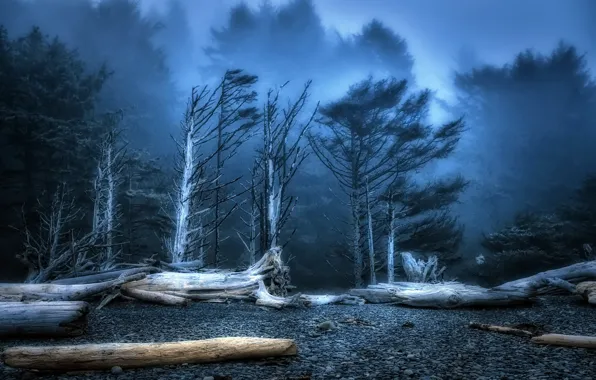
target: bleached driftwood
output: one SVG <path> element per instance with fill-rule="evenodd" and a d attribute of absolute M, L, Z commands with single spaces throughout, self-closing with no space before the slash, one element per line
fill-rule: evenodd
<path fill-rule="evenodd" d="M 62 346 L 32 346 L 12 347 L 5 350 L 2 355 L 3 362 L 10 367 L 40 370 L 57 370 L 61 371 L 82 370 L 108 370 L 115 366 L 123 368 L 135 368 L 140 367 L 219 362 L 232 360 L 253 359 L 282 356 L 293 356 L 297 354 L 297 348 L 294 340 L 284 339 L 258 338 L 247 337 L 225 337 L 204 340 L 158 343 L 115 343 Z"/>
<path fill-rule="evenodd" d="M 454 282 L 432 283 L 400 282 L 385 284 L 372 285 L 364 289 L 352 289 L 350 294 L 364 298 L 369 303 L 392 303 L 416 307 L 441 308 L 451 308 L 477 306 L 512 306 L 532 302 L 534 297 L 546 294 L 555 294 L 565 289 L 581 295 L 589 301 L 594 299 L 594 286 L 585 280 L 596 279 L 596 261 L 590 261 L 540 273 L 533 276 L 509 282 L 493 288 L 486 288 Z M 579 282 L 585 283 L 574 287 Z"/>
<path fill-rule="evenodd" d="M 451 308 L 481 306 L 505 306 L 516 305 L 531 302 L 530 298 L 525 294 L 515 291 L 496 291 L 478 286 L 468 285 L 456 282 L 432 283 L 412 283 L 403 282 L 399 283 L 371 285 L 365 289 L 352 289 L 349 294 L 364 298 L 368 303 L 391 303 L 416 307 L 431 308 Z"/>
<path fill-rule="evenodd" d="M 78 301 L 63 301 L 59 302 L 0 302 L 0 337 L 17 336 L 21 337 L 40 336 L 58 337 L 65 336 L 77 336 L 85 333 L 87 326 L 87 315 L 89 312 L 89 306 L 86 302 Z"/>
<path fill-rule="evenodd" d="M 155 302 L 171 305 L 185 305 L 185 300 L 208 301 L 214 302 L 235 299 L 247 300 L 260 299 L 263 304 L 270 304 L 285 305 L 289 300 L 282 297 L 273 298 L 271 288 L 284 295 L 286 286 L 289 279 L 286 273 L 287 267 L 282 266 L 281 253 L 281 248 L 276 247 L 266 252 L 260 260 L 246 270 L 237 272 L 226 270 L 207 270 L 196 272 L 164 272 L 147 275 L 143 280 L 127 283 L 121 288 L 121 292 L 126 296 L 146 301 Z M 269 288 L 264 287 L 265 281 L 269 282 Z M 261 285 L 264 290 L 259 291 Z"/>
<path fill-rule="evenodd" d="M 535 335 L 530 331 L 506 326 L 502 326 L 485 324 L 470 322 L 469 325 L 470 328 L 484 331 L 488 331 L 517 336 L 524 337 L 532 337 Z"/>
<path fill-rule="evenodd" d="M 439 279 L 446 269 L 446 267 L 439 268 L 438 260 L 437 256 L 430 256 L 426 261 L 422 259 L 416 259 L 411 252 L 401 252 L 402 264 L 408 281 L 418 283 L 435 282 Z"/>
<path fill-rule="evenodd" d="M 492 289 L 499 291 L 517 291 L 529 294 L 543 295 L 552 294 L 560 294 L 563 290 L 556 283 L 557 280 L 563 280 L 572 284 L 577 284 L 581 282 L 592 280 L 596 280 L 596 261 L 587 261 L 560 268 L 539 273 L 529 277 L 507 282 Z"/>
<path fill-rule="evenodd" d="M 569 347 L 586 348 L 596 348 L 596 336 L 562 335 L 564 334 L 547 334 L 539 336 L 530 339 L 533 343 L 546 345 L 565 346 Z"/>
<path fill-rule="evenodd" d="M 566 291 L 572 294 L 575 294 L 580 296 L 586 301 L 590 304 L 596 305 L 596 281 L 587 281 L 581 282 L 576 285 L 564 280 L 560 279 L 553 279 L 548 281 L 551 286 L 557 287 Z"/>
<path fill-rule="evenodd" d="M 149 274 L 159 272 L 162 270 L 151 266 L 142 266 L 142 267 L 123 269 L 106 271 L 86 274 L 81 276 L 59 279 L 50 282 L 53 284 L 71 285 L 78 284 L 88 284 L 97 283 L 114 280 L 122 277 L 126 277 L 141 273 Z"/>
<path fill-rule="evenodd" d="M 12 300 L 33 300 L 56 301 L 71 301 L 84 300 L 97 295 L 113 290 L 127 282 L 139 280 L 145 277 L 145 273 L 140 273 L 129 276 L 118 278 L 114 280 L 99 283 L 66 285 L 49 283 L 39 284 L 26 283 L 28 284 L 12 283 L 0 284 L 0 294 L 7 298 L 12 298 Z"/>

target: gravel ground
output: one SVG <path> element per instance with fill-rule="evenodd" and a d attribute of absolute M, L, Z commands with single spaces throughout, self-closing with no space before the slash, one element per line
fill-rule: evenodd
<path fill-rule="evenodd" d="M 596 350 L 541 346 L 530 343 L 526 338 L 468 329 L 468 322 L 503 324 L 531 323 L 542 327 L 544 331 L 568 334 L 596 335 L 596 310 L 573 297 L 546 297 L 531 307 L 502 309 L 434 310 L 414 309 L 387 305 L 343 306 L 326 306 L 308 309 L 266 310 L 247 303 L 215 304 L 195 304 L 183 309 L 137 303 L 114 303 L 90 315 L 88 335 L 56 341 L 6 341 L 0 348 L 20 344 L 67 344 L 113 342 L 152 342 L 200 339 L 224 336 L 252 336 L 296 339 L 299 357 L 245 362 L 236 362 L 127 370 L 119 374 L 101 373 L 42 376 L 48 379 L 156 379 L 253 379 L 257 380 L 280 379 L 551 379 L 596 379 Z M 32 378 L 31 374 L 16 371 L 0 364 L 0 380 Z M 330 321 L 338 327 L 321 331 L 321 323 Z"/>

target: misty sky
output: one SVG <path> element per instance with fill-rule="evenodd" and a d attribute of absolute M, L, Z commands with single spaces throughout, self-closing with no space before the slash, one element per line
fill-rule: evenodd
<path fill-rule="evenodd" d="M 451 81 L 450 76 L 461 48 L 470 49 L 476 53 L 480 62 L 503 64 L 511 60 L 515 54 L 529 47 L 547 53 L 562 39 L 578 46 L 581 51 L 588 51 L 587 23 L 591 21 L 585 14 L 590 11 L 596 11 L 596 7 L 589 8 L 587 0 L 482 0 L 313 0 L 326 27 L 335 29 L 342 33 L 354 33 L 359 31 L 362 25 L 377 17 L 406 39 L 416 61 L 414 71 L 418 85 L 434 89 L 440 97 L 449 98 Z M 221 25 L 227 16 L 226 10 L 240 0 L 195 0 L 183 2 L 188 9 L 189 20 L 194 31 L 197 50 L 209 40 L 208 31 L 210 27 Z M 166 1 L 162 0 L 139 0 L 144 10 L 164 9 Z M 248 4 L 256 6 L 263 0 L 246 0 Z M 286 0 L 270 0 L 274 4 L 281 4 Z M 596 60 L 594 55 L 588 55 L 593 65 Z"/>

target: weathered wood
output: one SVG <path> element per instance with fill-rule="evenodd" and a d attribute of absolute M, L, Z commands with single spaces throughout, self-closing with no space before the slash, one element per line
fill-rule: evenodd
<path fill-rule="evenodd" d="M 156 303 L 164 305 L 173 306 L 185 306 L 191 301 L 188 299 L 183 297 L 167 294 L 162 292 L 150 291 L 139 289 L 132 288 L 128 289 L 121 289 L 122 294 L 139 300 L 152 303 Z"/>
<path fill-rule="evenodd" d="M 561 334 L 543 334 L 545 335 L 538 336 L 531 339 L 532 342 L 537 344 L 548 345 L 563 346 L 581 348 L 596 348 L 596 336 L 565 335 Z"/>
<path fill-rule="evenodd" d="M 415 307 L 430 308 L 449 308 L 491 306 L 507 306 L 524 304 L 532 301 L 526 294 L 516 291 L 497 291 L 480 287 L 456 282 L 434 283 L 407 283 L 402 282 L 398 283 L 372 285 L 365 289 L 352 289 L 349 294 L 363 298 L 370 303 L 391 303 Z"/>
<path fill-rule="evenodd" d="M 4 302 L 0 303 L 0 337 L 18 336 L 19 337 L 42 336 L 58 337 L 65 336 L 77 336 L 85 333 L 87 326 L 87 316 L 90 310 L 89 306 L 86 302 L 78 301 L 59 301 L 57 302 Z"/>
<path fill-rule="evenodd" d="M 116 366 L 123 368 L 133 368 L 138 367 L 204 363 L 246 359 L 253 359 L 282 356 L 292 356 L 297 354 L 297 348 L 294 340 L 247 337 L 225 337 L 203 340 L 160 343 L 117 343 L 74 345 L 68 346 L 24 346 L 7 348 L 2 355 L 2 359 L 6 365 L 12 367 L 39 370 L 106 370 Z"/>
<path fill-rule="evenodd" d="M 100 283 L 67 285 L 46 283 L 39 284 L 31 283 L 24 284 L 12 283 L 0 284 L 0 293 L 5 297 L 14 297 L 16 298 L 20 296 L 26 299 L 52 300 L 56 301 L 60 300 L 65 301 L 69 301 L 84 300 L 88 298 L 114 289 L 128 282 L 140 280 L 146 276 L 143 272 L 126 277 L 121 277 L 114 280 Z"/>
<path fill-rule="evenodd" d="M 588 303 L 592 305 L 596 305 L 596 281 L 584 281 L 586 282 L 581 282 L 575 287 L 575 292 L 584 298 Z"/>
<path fill-rule="evenodd" d="M 470 328 L 476 329 L 484 331 L 488 331 L 517 336 L 524 337 L 532 337 L 535 335 L 531 332 L 526 330 L 504 326 L 493 325 L 485 324 L 470 322 L 469 325 Z"/>
<path fill-rule="evenodd" d="M 560 279 L 572 284 L 576 284 L 580 282 L 591 280 L 596 280 L 596 261 L 587 261 L 560 268 L 539 273 L 529 277 L 508 282 L 491 289 L 498 291 L 514 291 L 523 292 L 531 296 L 534 295 L 559 294 L 563 291 L 560 287 L 553 284 L 552 280 Z"/>
<path fill-rule="evenodd" d="M 77 284 L 86 284 L 99 283 L 113 280 L 122 277 L 128 277 L 140 273 L 144 273 L 149 274 L 158 272 L 162 269 L 146 266 L 142 267 L 114 270 L 96 273 L 89 274 L 82 276 L 61 279 L 52 281 L 52 284 L 72 285 Z"/>

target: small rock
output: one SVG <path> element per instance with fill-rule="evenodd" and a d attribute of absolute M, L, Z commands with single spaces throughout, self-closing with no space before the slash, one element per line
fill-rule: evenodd
<path fill-rule="evenodd" d="M 405 369 L 403 373 L 404 373 L 404 375 L 408 376 L 412 376 L 414 373 L 414 371 L 410 369 Z"/>
<path fill-rule="evenodd" d="M 123 369 L 119 366 L 115 366 L 111 368 L 111 373 L 114 375 L 119 375 L 123 373 Z"/>
<path fill-rule="evenodd" d="M 318 325 L 318 329 L 321 330 L 333 330 L 337 328 L 337 327 L 333 321 L 328 320 L 323 322 Z"/>
<path fill-rule="evenodd" d="M 403 329 L 404 328 L 412 328 L 414 327 L 414 323 L 410 321 L 407 321 L 402 324 Z"/>
<path fill-rule="evenodd" d="M 204 379 L 202 380 L 212 380 L 216 379 L 212 376 L 206 376 L 202 378 Z"/>

